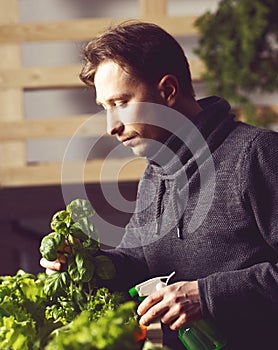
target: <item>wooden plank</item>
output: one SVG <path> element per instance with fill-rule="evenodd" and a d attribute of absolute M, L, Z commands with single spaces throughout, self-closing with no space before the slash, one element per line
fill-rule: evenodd
<path fill-rule="evenodd" d="M 194 24 L 197 18 L 196 16 L 173 16 L 169 17 L 165 17 L 156 19 L 156 17 L 146 17 L 145 19 L 150 22 L 157 23 L 155 24 L 159 25 L 167 31 L 174 36 L 182 36 L 197 35 L 198 31 Z"/>
<path fill-rule="evenodd" d="M 23 167 L 5 168 L 0 168 L 0 187 L 18 187 L 31 186 L 54 185 L 64 183 L 62 184 L 87 183 L 112 182 L 117 181 L 121 182 L 126 181 L 138 181 L 142 175 L 146 166 L 146 161 L 142 158 L 125 158 L 123 159 L 118 159 L 100 160 L 88 161 L 85 165 L 80 162 L 73 162 L 65 164 L 58 163 L 52 163 L 36 165 L 31 165 Z M 61 181 L 62 167 L 63 166 L 63 178 Z M 119 168 L 120 174 L 116 175 Z"/>
<path fill-rule="evenodd" d="M 191 76 L 193 81 L 200 81 L 203 73 L 205 72 L 206 68 L 204 62 L 197 58 L 188 58 L 188 61 L 190 66 Z"/>
<path fill-rule="evenodd" d="M 141 17 L 156 16 L 166 16 L 167 8 L 167 0 L 140 0 L 140 11 Z"/>
<path fill-rule="evenodd" d="M 99 113 L 96 115 L 84 115 L 69 117 L 50 119 L 29 119 L 20 121 L 4 122 L 0 122 L 0 142 L 22 141 L 34 139 L 71 137 L 78 131 L 78 137 L 98 136 L 106 133 L 106 118 Z"/>
<path fill-rule="evenodd" d="M 23 95 L 21 90 L 16 88 L 5 89 L 0 89 L 0 121 L 4 121 L 19 120 L 23 118 Z M 1 167 L 18 166 L 23 166 L 25 163 L 25 147 L 23 143 L 19 142 L 11 142 L 0 145 L 0 157 Z M 20 57 L 20 49 L 18 45 L 7 44 L 7 45 L 0 45 L 0 69 L 5 70 L 5 69 L 9 70 L 16 69 L 21 66 Z M 17 25 L 18 17 L 17 0 L 2 0 L 0 3 L 0 23 L 3 25 Z"/>
<path fill-rule="evenodd" d="M 89 40 L 95 36 L 98 33 L 109 26 L 128 20 L 129 18 L 121 18 L 117 19 L 109 18 L 96 18 L 92 19 L 87 19 L 71 20 L 60 22 L 30 23 L 6 24 L 0 25 L 0 43 L 17 43 L 43 41 L 72 41 Z M 193 25 L 198 16 L 179 16 L 163 17 L 155 15 L 148 16 L 139 18 L 139 20 L 147 21 L 155 23 L 163 27 L 173 35 L 194 35 L 198 33 L 197 28 Z"/>
<path fill-rule="evenodd" d="M 64 65 L 66 66 L 46 67 L 39 67 L 11 69 L 0 70 L 0 88 L 6 89 L 7 88 L 27 88 L 31 89 L 42 88 L 59 88 L 84 86 L 84 83 L 81 82 L 79 78 L 79 74 L 81 70 L 81 65 Z"/>
<path fill-rule="evenodd" d="M 46 67 L 41 67 L 6 69 L 0 69 L 0 88 L 4 89 L 11 88 L 26 88 L 30 89 L 49 88 L 57 88 L 80 87 L 84 85 L 79 78 L 79 74 L 81 70 L 81 65 L 70 65 L 66 66 Z M 193 80 L 199 80 L 204 69 L 204 65 L 200 59 L 191 59 L 190 62 Z"/>
<path fill-rule="evenodd" d="M 18 1 L 16 0 L 1 0 L 0 5 L 0 10 L 1 8 L 0 15 L 0 23 L 3 24 L 13 24 L 18 23 Z"/>

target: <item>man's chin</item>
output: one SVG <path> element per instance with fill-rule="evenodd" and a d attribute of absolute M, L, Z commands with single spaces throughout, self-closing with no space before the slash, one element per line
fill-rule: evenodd
<path fill-rule="evenodd" d="M 142 145 L 138 146 L 132 147 L 132 150 L 135 156 L 141 157 L 145 157 L 151 159 L 153 158 L 156 153 L 159 149 L 159 147 L 155 147 L 148 145 Z M 161 148 L 161 145 L 160 146 Z"/>
<path fill-rule="evenodd" d="M 147 152 L 146 150 L 138 149 L 137 147 L 133 147 L 135 148 L 132 148 L 132 151 L 135 156 L 140 157 L 147 157 Z"/>
<path fill-rule="evenodd" d="M 137 145 L 133 147 L 131 147 L 132 151 L 135 156 L 142 157 L 148 157 L 148 156 L 150 153 L 150 147 L 147 146 L 149 145 L 141 144 L 139 145 Z"/>

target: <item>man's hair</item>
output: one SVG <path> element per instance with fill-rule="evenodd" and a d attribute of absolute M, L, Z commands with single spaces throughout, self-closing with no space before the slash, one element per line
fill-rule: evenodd
<path fill-rule="evenodd" d="M 128 21 L 116 26 L 111 27 L 88 43 L 84 51 L 85 62 L 80 75 L 80 79 L 87 85 L 94 86 L 94 79 L 95 73 L 99 65 L 105 61 L 111 60 L 118 64 L 123 69 L 129 73 L 133 78 L 143 82 L 152 87 L 159 82 L 164 75 L 171 74 L 175 76 L 179 83 L 181 90 L 184 94 L 194 96 L 190 70 L 188 62 L 182 49 L 178 42 L 167 32 L 155 24 L 140 22 Z"/>

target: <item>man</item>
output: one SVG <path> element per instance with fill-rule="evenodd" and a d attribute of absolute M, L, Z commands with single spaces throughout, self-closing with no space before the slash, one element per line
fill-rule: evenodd
<path fill-rule="evenodd" d="M 195 100 L 188 63 L 181 48 L 174 38 L 156 25 L 146 23 L 128 22 L 108 30 L 89 43 L 84 51 L 86 61 L 80 76 L 85 83 L 95 89 L 97 102 L 107 111 L 107 131 L 126 146 L 131 148 L 136 155 L 146 157 L 148 164 L 144 175 L 139 184 L 136 207 L 120 246 L 106 253 L 113 259 L 118 273 L 112 288 L 127 290 L 132 286 L 151 277 L 175 273 L 168 286 L 152 294 L 141 303 L 138 309 L 141 324 L 148 324 L 158 316 L 161 320 L 164 332 L 164 343 L 174 350 L 184 348 L 177 336 L 177 330 L 186 324 L 204 318 L 214 319 L 228 340 L 227 349 L 275 349 L 278 338 L 278 237 L 277 233 L 278 205 L 277 181 L 278 177 L 278 135 L 271 131 L 256 128 L 234 120 L 228 102 L 221 98 L 213 96 L 199 101 Z M 53 263 L 42 260 L 41 264 L 50 272 L 61 268 L 62 258 Z"/>

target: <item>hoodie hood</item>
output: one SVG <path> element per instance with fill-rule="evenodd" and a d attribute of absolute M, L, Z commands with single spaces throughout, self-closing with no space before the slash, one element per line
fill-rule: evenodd
<path fill-rule="evenodd" d="M 213 161 L 212 154 L 223 141 L 235 126 L 234 115 L 229 113 L 231 108 L 228 102 L 225 99 L 214 96 L 197 101 L 203 110 L 195 117 L 191 120 L 185 119 L 185 123 L 179 128 L 175 134 L 171 136 L 154 156 L 148 160 L 148 165 L 146 173 L 150 175 L 155 183 L 157 188 L 155 204 L 155 208 L 156 234 L 159 234 L 161 225 L 163 197 L 167 186 L 170 187 L 170 202 L 173 208 L 176 225 L 177 236 L 182 239 L 182 218 L 187 200 L 179 200 L 182 191 L 188 196 L 188 191 L 187 183 L 190 178 L 201 166 L 203 162 L 212 162 L 213 169 Z"/>
<path fill-rule="evenodd" d="M 215 96 L 200 99 L 198 102 L 202 110 L 197 116 L 190 120 L 185 117 L 184 125 L 180 125 L 176 132 L 172 135 L 152 158 L 147 159 L 152 172 L 162 176 L 172 176 L 181 169 L 181 165 L 185 165 L 194 158 L 201 158 L 208 147 L 211 153 L 221 144 L 228 134 L 234 121 L 234 115 L 229 113 L 231 108 L 229 103 L 225 99 Z"/>

